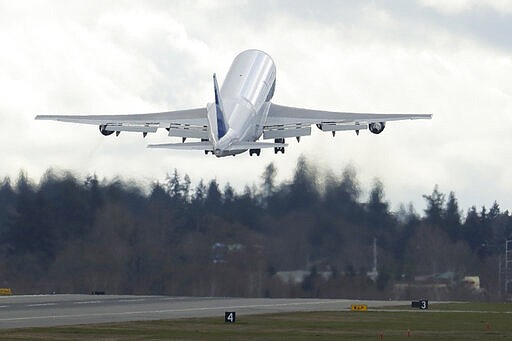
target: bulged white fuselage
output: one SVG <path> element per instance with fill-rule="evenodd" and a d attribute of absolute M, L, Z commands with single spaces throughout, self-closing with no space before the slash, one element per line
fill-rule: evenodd
<path fill-rule="evenodd" d="M 220 93 L 223 103 L 225 119 L 228 127 L 225 135 L 217 139 L 217 114 L 215 104 L 208 104 L 208 115 L 210 139 L 213 143 L 215 155 L 219 157 L 238 154 L 248 149 L 233 150 L 229 148 L 240 142 L 256 142 L 263 133 L 263 127 L 266 120 L 275 87 L 276 73 L 276 67 L 271 57 L 263 51 L 257 50 L 246 50 L 239 54 L 234 60 L 221 87 Z"/>

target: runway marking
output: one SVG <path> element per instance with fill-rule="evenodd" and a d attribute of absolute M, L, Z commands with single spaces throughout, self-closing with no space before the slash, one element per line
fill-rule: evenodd
<path fill-rule="evenodd" d="M 38 304 L 30 304 L 25 306 L 30 307 L 48 306 L 53 306 L 58 304 L 56 303 L 40 303 Z"/>
<path fill-rule="evenodd" d="M 220 310 L 223 311 L 229 309 L 265 308 L 274 307 L 281 307 L 303 305 L 309 305 L 307 306 L 322 304 L 333 304 L 346 303 L 346 300 L 340 300 L 332 301 L 327 301 L 299 302 L 287 303 L 259 304 L 249 305 L 236 305 L 232 306 L 210 307 L 185 308 L 179 309 L 150 310 L 146 311 L 118 312 L 112 312 L 83 314 L 63 315 L 52 315 L 40 316 L 24 317 L 0 318 L 0 322 L 28 320 L 53 319 L 78 318 L 89 317 L 116 316 L 146 314 L 169 313 L 183 312 L 202 311 Z"/>
<path fill-rule="evenodd" d="M 7 305 L 4 305 L 0 306 L 0 308 L 5 308 L 9 306 Z"/>
<path fill-rule="evenodd" d="M 145 299 L 122 299 L 118 300 L 118 302 L 138 302 L 145 301 Z"/>
<path fill-rule="evenodd" d="M 95 304 L 103 302 L 104 301 L 98 300 L 94 301 L 82 301 L 74 302 L 74 304 Z"/>

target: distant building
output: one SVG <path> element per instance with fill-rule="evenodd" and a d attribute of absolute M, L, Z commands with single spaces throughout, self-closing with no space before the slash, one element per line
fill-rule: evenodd
<path fill-rule="evenodd" d="M 217 242 L 212 245 L 212 261 L 214 264 L 225 263 L 226 261 L 227 255 L 233 252 L 237 252 L 241 251 L 245 249 L 245 245 L 239 243 L 227 244 Z"/>
<path fill-rule="evenodd" d="M 305 280 L 305 278 L 311 275 L 311 271 L 307 270 L 294 270 L 292 271 L 280 271 L 276 272 L 276 276 L 284 283 L 300 284 Z M 332 271 L 321 271 L 317 274 L 326 280 L 332 278 Z"/>

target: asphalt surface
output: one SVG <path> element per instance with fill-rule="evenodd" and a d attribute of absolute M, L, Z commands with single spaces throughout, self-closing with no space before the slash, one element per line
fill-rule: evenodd
<path fill-rule="evenodd" d="M 409 305 L 410 301 L 368 301 L 337 299 L 284 299 L 248 298 L 178 297 L 156 296 L 79 295 L 58 295 L 10 296 L 0 297 L 0 329 L 67 325 L 148 320 L 173 319 L 193 317 L 204 317 L 217 316 L 223 320 L 225 311 L 235 311 L 238 316 L 242 315 L 287 312 L 310 311 L 333 311 L 350 309 L 351 304 L 367 304 L 369 309 L 373 307 L 384 307 L 394 305 Z"/>

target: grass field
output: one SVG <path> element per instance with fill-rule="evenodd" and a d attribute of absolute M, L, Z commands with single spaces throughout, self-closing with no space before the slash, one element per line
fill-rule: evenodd
<path fill-rule="evenodd" d="M 0 332 L 0 340 L 284 340 L 423 340 L 512 340 L 512 304 L 456 303 L 431 305 L 429 312 L 413 310 L 407 307 L 399 307 L 399 311 L 370 310 L 366 312 L 354 312 L 348 311 L 326 312 L 288 313 L 263 315 L 237 316 L 236 324 L 225 324 L 223 315 L 216 318 L 204 318 L 103 324 L 60 327 L 8 330 Z"/>

